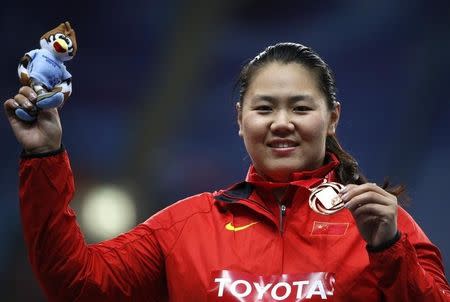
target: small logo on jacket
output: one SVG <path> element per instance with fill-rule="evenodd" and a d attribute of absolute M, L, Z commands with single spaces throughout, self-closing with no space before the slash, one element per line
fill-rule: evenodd
<path fill-rule="evenodd" d="M 229 223 L 225 225 L 225 228 L 230 231 L 234 231 L 235 232 L 244 230 L 258 223 L 259 222 L 254 222 L 246 225 L 240 226 L 235 226 L 231 223 L 233 222 L 229 222 Z"/>
<path fill-rule="evenodd" d="M 314 221 L 313 227 L 311 233 L 311 235 L 336 235 L 338 236 L 345 235 L 349 225 L 349 223 L 324 222 Z"/>

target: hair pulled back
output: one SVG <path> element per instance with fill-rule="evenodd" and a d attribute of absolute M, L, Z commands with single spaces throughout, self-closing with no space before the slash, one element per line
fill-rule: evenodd
<path fill-rule="evenodd" d="M 317 83 L 319 88 L 325 97 L 328 109 L 331 110 L 337 105 L 336 86 L 335 79 L 331 70 L 327 64 L 320 58 L 318 54 L 308 47 L 297 43 L 279 43 L 268 47 L 254 58 L 244 65 L 240 73 L 236 84 L 239 89 L 239 102 L 242 107 L 245 95 L 252 80 L 258 70 L 270 63 L 276 62 L 284 64 L 293 63 L 297 63 L 309 69 L 316 77 Z M 366 178 L 362 173 L 357 162 L 348 152 L 343 149 L 338 140 L 336 134 L 327 136 L 326 141 L 326 150 L 333 153 L 338 157 L 340 164 L 336 169 L 338 180 L 344 184 L 362 184 L 367 182 Z M 396 196 L 401 194 L 404 190 L 404 186 L 398 186 L 391 188 L 386 188 L 390 185 L 386 180 L 382 187 Z"/>
<path fill-rule="evenodd" d="M 294 43 L 280 43 L 268 47 L 245 65 L 242 69 L 239 76 L 237 84 L 239 88 L 239 102 L 241 106 L 245 95 L 253 77 L 258 70 L 270 63 L 275 62 L 286 64 L 291 63 L 297 63 L 309 69 L 315 74 L 319 88 L 326 98 L 327 106 L 329 110 L 333 109 L 337 102 L 335 80 L 331 70 L 325 62 L 310 48 L 300 44 Z M 365 177 L 361 174 L 356 160 L 347 152 L 341 147 L 336 136 L 332 135 L 326 138 L 326 150 L 333 153 L 338 157 L 340 164 L 337 168 L 337 174 L 339 181 L 345 184 L 351 183 L 358 184 L 366 183 Z"/>

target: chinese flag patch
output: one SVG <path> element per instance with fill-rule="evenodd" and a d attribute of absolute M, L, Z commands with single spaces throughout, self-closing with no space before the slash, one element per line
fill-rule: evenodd
<path fill-rule="evenodd" d="M 344 235 L 348 229 L 349 223 L 324 222 L 314 221 L 313 227 L 311 233 L 311 235 Z"/>

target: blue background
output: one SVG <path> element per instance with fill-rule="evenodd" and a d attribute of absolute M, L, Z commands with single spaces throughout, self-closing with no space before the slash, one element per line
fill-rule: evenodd
<path fill-rule="evenodd" d="M 449 87 L 450 73 L 450 1 L 216 1 L 78 1 L 56 2 L 44 1 L 9 1 L 2 3 L 0 14 L 0 35 L 2 42 L 0 61 L 0 96 L 5 100 L 15 94 L 19 85 L 16 73 L 17 63 L 24 53 L 39 46 L 39 36 L 64 21 L 69 20 L 77 32 L 79 52 L 67 65 L 74 78 L 73 95 L 62 111 L 65 144 L 70 153 L 79 195 L 92 185 L 105 183 L 120 184 L 131 190 L 138 201 L 139 221 L 143 221 L 157 210 L 185 196 L 224 187 L 243 178 L 250 162 L 238 134 L 234 107 L 236 96 L 233 86 L 242 64 L 270 44 L 286 41 L 300 42 L 314 48 L 335 71 L 342 111 L 338 134 L 344 147 L 356 157 L 365 174 L 380 184 L 387 175 L 395 183 L 404 183 L 412 200 L 407 209 L 442 252 L 446 269 L 450 269 L 450 253 L 448 213 L 450 209 L 449 185 L 450 117 Z M 17 191 L 17 169 L 20 150 L 5 118 L 0 116 L 1 149 L 0 188 L 0 294 L 8 301 L 43 301 L 42 294 L 31 272 L 23 242 L 19 217 Z"/>

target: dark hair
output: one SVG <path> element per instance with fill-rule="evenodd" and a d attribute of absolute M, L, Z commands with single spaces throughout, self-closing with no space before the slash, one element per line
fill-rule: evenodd
<path fill-rule="evenodd" d="M 280 43 L 268 47 L 245 65 L 240 72 L 238 80 L 236 84 L 239 88 L 239 103 L 242 105 L 244 97 L 251 82 L 252 78 L 258 70 L 269 63 L 276 62 L 285 64 L 292 63 L 297 63 L 310 69 L 317 77 L 317 81 L 320 89 L 326 97 L 327 106 L 331 111 L 335 106 L 337 101 L 335 80 L 332 72 L 328 65 L 310 48 L 300 44 L 294 43 Z M 366 178 L 362 173 L 356 160 L 347 152 L 341 146 L 335 134 L 326 138 L 326 150 L 333 153 L 338 157 L 340 164 L 337 168 L 337 176 L 339 181 L 344 184 L 362 184 L 367 182 Z M 404 190 L 403 186 L 388 188 L 389 184 L 386 180 L 382 187 L 386 189 L 392 194 L 397 195 L 401 194 Z"/>

